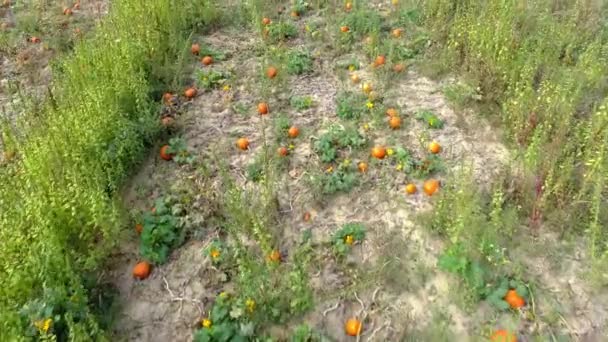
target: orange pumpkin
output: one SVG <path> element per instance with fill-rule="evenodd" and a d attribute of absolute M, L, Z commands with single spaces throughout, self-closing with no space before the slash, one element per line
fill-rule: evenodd
<path fill-rule="evenodd" d="M 247 150 L 249 147 L 249 140 L 246 138 L 239 138 L 236 143 L 237 147 L 242 150 Z"/>
<path fill-rule="evenodd" d="M 286 147 L 282 146 L 283 147 L 279 147 L 277 151 L 279 155 L 280 156 L 284 157 L 288 155 L 289 154 L 289 150 Z"/>
<path fill-rule="evenodd" d="M 406 185 L 406 193 L 411 195 L 416 193 L 417 192 L 417 188 L 415 184 L 411 183 L 410 183 Z"/>
<path fill-rule="evenodd" d="M 264 102 L 260 103 L 259 103 L 257 107 L 258 112 L 260 115 L 264 115 L 268 114 L 269 110 L 268 104 Z"/>
<path fill-rule="evenodd" d="M 72 8 L 76 10 L 80 9 L 80 1 L 77 1 L 77 2 L 73 4 Z"/>
<path fill-rule="evenodd" d="M 355 318 L 351 318 L 346 321 L 345 326 L 345 331 L 347 335 L 352 336 L 356 336 L 360 335 L 362 328 L 362 322 Z"/>
<path fill-rule="evenodd" d="M 292 18 L 299 18 L 300 15 L 299 12 L 295 11 L 292 11 L 290 14 Z"/>
<path fill-rule="evenodd" d="M 275 249 L 269 254 L 268 259 L 273 262 L 280 262 L 281 260 L 281 254 L 279 250 Z"/>
<path fill-rule="evenodd" d="M 424 182 L 423 188 L 424 192 L 429 196 L 431 196 L 439 189 L 440 185 L 439 181 L 435 179 L 430 179 Z"/>
<path fill-rule="evenodd" d="M 375 146 L 377 147 L 373 147 L 371 153 L 374 158 L 381 159 L 385 158 L 386 154 L 386 150 L 384 147 L 380 146 Z"/>
<path fill-rule="evenodd" d="M 360 81 L 360 77 L 356 74 L 352 74 L 350 78 L 351 78 L 351 81 L 355 84 L 359 83 Z"/>
<path fill-rule="evenodd" d="M 135 229 L 138 234 L 141 234 L 143 230 L 144 226 L 143 228 L 143 225 L 138 223 L 138 224 L 135 225 Z"/>
<path fill-rule="evenodd" d="M 33 36 L 30 38 L 30 42 L 33 43 L 40 43 L 41 41 L 41 39 L 39 37 Z"/>
<path fill-rule="evenodd" d="M 500 329 L 500 330 L 495 331 L 490 337 L 490 341 L 495 342 L 517 342 L 517 339 L 515 335 L 505 330 Z"/>
<path fill-rule="evenodd" d="M 398 116 L 392 116 L 389 120 L 389 124 L 390 128 L 395 129 L 396 129 L 400 128 L 401 120 Z"/>
<path fill-rule="evenodd" d="M 405 65 L 402 63 L 398 63 L 393 66 L 393 70 L 398 73 L 400 73 L 404 71 L 405 69 Z"/>
<path fill-rule="evenodd" d="M 134 277 L 140 280 L 146 279 L 150 274 L 151 270 L 151 266 L 148 262 L 144 261 L 143 261 L 136 264 L 132 272 Z"/>
<path fill-rule="evenodd" d="M 71 16 L 73 13 L 72 9 L 70 8 L 64 8 L 63 13 L 63 14 L 67 16 Z"/>
<path fill-rule="evenodd" d="M 525 301 L 514 289 L 510 289 L 505 296 L 504 299 L 510 306 L 510 307 L 514 309 L 518 309 L 524 306 L 525 305 Z"/>
<path fill-rule="evenodd" d="M 384 65 L 386 61 L 385 56 L 381 55 L 380 55 L 378 56 L 377 56 L 374 62 L 374 66 L 378 67 Z"/>
<path fill-rule="evenodd" d="M 364 162 L 359 162 L 358 165 L 358 170 L 362 173 L 366 173 L 368 170 L 368 164 Z"/>
<path fill-rule="evenodd" d="M 352 10 L 352 4 L 351 2 L 347 2 L 345 5 L 345 10 L 348 11 Z"/>
<path fill-rule="evenodd" d="M 197 94 L 197 89 L 193 87 L 189 87 L 191 88 L 186 89 L 184 93 L 184 96 L 189 99 L 190 99 L 194 98 Z"/>
<path fill-rule="evenodd" d="M 173 98 L 173 94 L 169 92 L 167 92 L 163 94 L 163 101 L 167 104 L 169 104 Z"/>
<path fill-rule="evenodd" d="M 262 19 L 262 23 L 265 27 L 266 26 L 271 24 L 271 20 L 269 18 L 265 17 Z"/>
<path fill-rule="evenodd" d="M 198 43 L 194 43 L 193 45 L 192 43 L 191 50 L 192 54 L 197 55 L 199 55 L 200 51 L 200 45 Z"/>
<path fill-rule="evenodd" d="M 164 116 L 161 120 L 161 124 L 165 127 L 170 127 L 174 125 L 174 121 L 173 117 L 169 116 Z"/>
<path fill-rule="evenodd" d="M 272 79 L 276 77 L 278 72 L 276 68 L 272 66 L 267 69 L 266 74 L 268 78 Z"/>
<path fill-rule="evenodd" d="M 393 37 L 397 38 L 401 37 L 402 31 L 402 30 L 398 28 L 393 30 L 392 29 L 392 33 Z"/>
<path fill-rule="evenodd" d="M 341 32 L 346 33 L 350 31 L 348 30 L 350 30 L 348 26 L 341 26 L 340 29 Z"/>
<path fill-rule="evenodd" d="M 205 56 L 201 61 L 203 65 L 207 66 L 212 64 L 213 62 L 213 58 L 210 56 Z"/>
<path fill-rule="evenodd" d="M 397 117 L 398 115 L 398 114 L 397 110 L 393 108 L 389 108 L 388 110 L 387 108 L 386 114 L 390 117 Z"/>
<path fill-rule="evenodd" d="M 440 144 L 434 141 L 429 144 L 429 151 L 434 154 L 438 154 L 441 150 L 441 148 Z"/>
<path fill-rule="evenodd" d="M 161 147 L 160 152 L 160 157 L 164 160 L 168 161 L 172 160 L 173 156 L 173 155 L 167 152 L 167 151 L 169 147 L 168 145 L 165 145 Z"/>
<path fill-rule="evenodd" d="M 311 220 L 311 216 L 310 211 L 309 213 L 308 211 L 304 213 L 303 218 L 303 219 L 305 222 L 309 222 Z"/>
<path fill-rule="evenodd" d="M 299 136 L 299 129 L 297 127 L 293 126 L 289 128 L 288 132 L 288 136 L 291 138 L 295 138 Z"/>

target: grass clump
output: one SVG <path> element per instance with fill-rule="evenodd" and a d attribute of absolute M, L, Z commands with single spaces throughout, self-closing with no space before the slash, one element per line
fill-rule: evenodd
<path fill-rule="evenodd" d="M 0 172 L 11 177 L 11 182 L 0 185 L 0 235 L 4 242 L 0 248 L 3 257 L 0 263 L 0 340 L 17 340 L 28 331 L 40 338 L 63 340 L 103 339 L 104 332 L 97 319 L 95 306 L 87 301 L 87 295 L 97 285 L 89 281 L 111 246 L 117 243 L 118 229 L 126 223 L 114 194 L 150 145 L 158 129 L 155 97 L 160 93 L 162 86 L 176 81 L 182 58 L 187 52 L 187 35 L 196 24 L 206 25 L 217 19 L 202 14 L 211 8 L 207 1 L 179 1 L 175 2 L 165 1 L 136 1 L 116 3 L 93 37 L 76 44 L 73 54 L 58 64 L 61 72 L 56 74 L 52 100 L 36 115 L 27 116 L 18 127 L 21 135 L 5 129 L 4 138 L 11 135 L 19 153 L 19 160 Z M 41 308 L 36 315 L 30 314 L 33 307 Z M 29 314 L 19 316 L 20 310 Z"/>

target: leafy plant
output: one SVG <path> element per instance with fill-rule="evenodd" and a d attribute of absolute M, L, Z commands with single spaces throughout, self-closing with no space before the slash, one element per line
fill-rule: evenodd
<path fill-rule="evenodd" d="M 287 55 L 287 63 L 286 67 L 289 74 L 294 75 L 299 75 L 313 71 L 313 60 L 308 51 L 298 50 L 292 50 Z"/>
<path fill-rule="evenodd" d="M 221 293 L 216 299 L 209 315 L 202 323 L 202 328 L 197 331 L 194 335 L 194 342 L 219 342 L 238 341 L 245 342 L 251 340 L 255 335 L 256 325 L 250 321 L 251 310 L 249 310 L 245 302 L 236 297 L 233 297 L 225 293 Z"/>
<path fill-rule="evenodd" d="M 416 119 L 423 122 L 427 124 L 429 128 L 435 129 L 439 129 L 443 128 L 444 124 L 444 122 L 432 112 L 427 110 L 419 111 L 416 115 Z"/>
<path fill-rule="evenodd" d="M 287 22 L 282 22 L 272 23 L 267 27 L 267 35 L 270 40 L 274 42 L 284 41 L 297 36 L 297 29 L 295 25 L 291 23 Z"/>
<path fill-rule="evenodd" d="M 332 243 L 334 252 L 339 256 L 345 256 L 349 252 L 352 247 L 352 245 L 363 240 L 365 237 L 366 229 L 362 224 L 356 223 L 347 223 L 342 226 L 332 237 Z"/>
<path fill-rule="evenodd" d="M 336 100 L 337 102 L 337 114 L 340 118 L 349 120 L 362 118 L 361 117 L 365 114 L 367 110 L 366 106 L 367 100 L 365 96 L 351 92 L 343 92 L 338 95 Z"/>
<path fill-rule="evenodd" d="M 506 295 L 509 290 L 514 289 L 517 293 L 520 296 L 527 300 L 528 294 L 528 289 L 525 283 L 516 280 L 505 277 L 499 279 L 495 286 L 491 286 L 486 299 L 491 305 L 500 310 L 509 310 L 510 308 L 509 304 L 504 299 Z"/>
<path fill-rule="evenodd" d="M 440 156 L 436 155 L 429 155 L 421 160 L 417 160 L 413 162 L 413 173 L 415 177 L 420 178 L 425 178 L 436 173 L 443 171 L 445 168 L 444 163 Z"/>
<path fill-rule="evenodd" d="M 382 27 L 382 19 L 378 13 L 379 12 L 366 8 L 361 8 L 348 13 L 339 26 L 348 26 L 351 32 L 359 37 L 361 37 L 373 33 L 377 33 Z M 361 6 L 366 6 L 362 4 Z"/>
<path fill-rule="evenodd" d="M 456 274 L 460 276 L 468 287 L 472 290 L 475 295 L 477 300 L 481 300 L 485 297 L 488 272 L 480 263 L 469 259 L 462 245 L 458 244 L 453 244 L 439 257 L 438 264 L 439 268 L 448 272 Z"/>
<path fill-rule="evenodd" d="M 206 90 L 216 89 L 225 84 L 229 77 L 224 73 L 219 71 L 213 70 L 200 70 L 198 73 L 198 83 L 200 87 Z"/>
<path fill-rule="evenodd" d="M 169 146 L 166 152 L 174 156 L 172 160 L 179 164 L 194 164 L 195 158 L 188 150 L 186 142 L 183 137 L 174 137 L 169 140 Z"/>
<path fill-rule="evenodd" d="M 354 148 L 359 148 L 365 145 L 367 141 L 364 137 L 360 135 L 358 131 L 353 128 L 346 128 L 342 126 L 331 126 L 326 133 L 325 133 L 315 141 L 314 146 L 315 151 L 323 162 L 332 162 L 338 157 L 338 149 L 349 147 Z"/>
<path fill-rule="evenodd" d="M 302 325 L 297 326 L 294 331 L 291 337 L 291 342 L 327 342 L 332 341 L 319 332 L 314 330 L 313 328 L 305 324 L 300 324 Z"/>
<path fill-rule="evenodd" d="M 143 216 L 143 230 L 141 235 L 140 248 L 141 255 L 146 259 L 157 264 L 161 264 L 165 263 L 172 249 L 176 247 L 183 241 L 184 235 L 182 229 L 183 225 L 176 215 L 181 212 L 181 205 L 175 204 L 171 197 L 157 199 L 155 202 L 155 212 L 146 212 Z"/>
<path fill-rule="evenodd" d="M 394 161 L 395 166 L 396 170 L 401 171 L 405 173 L 409 173 L 414 170 L 416 165 L 416 161 L 410 151 L 402 147 L 398 147 L 394 149 L 394 153 L 391 157 L 391 160 Z"/>
<path fill-rule="evenodd" d="M 205 248 L 204 253 L 212 262 L 215 265 L 221 264 L 223 262 L 227 259 L 226 251 L 226 247 L 224 245 L 221 241 L 216 239 L 214 240 Z"/>
<path fill-rule="evenodd" d="M 298 110 L 305 110 L 311 108 L 313 105 L 313 98 L 310 96 L 302 96 L 304 97 L 296 96 L 292 96 L 290 100 L 290 105 L 294 108 Z"/>
<path fill-rule="evenodd" d="M 358 183 L 357 176 L 354 166 L 347 160 L 342 163 L 335 169 L 331 167 L 327 170 L 312 177 L 313 185 L 315 188 L 319 189 L 320 193 L 328 195 L 329 194 L 333 194 L 337 192 L 348 192 Z"/>

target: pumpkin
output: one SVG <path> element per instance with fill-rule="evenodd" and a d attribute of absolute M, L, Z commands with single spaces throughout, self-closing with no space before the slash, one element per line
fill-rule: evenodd
<path fill-rule="evenodd" d="M 392 36 L 396 38 L 397 38 L 401 37 L 402 31 L 402 30 L 398 28 L 393 30 L 392 31 Z"/>
<path fill-rule="evenodd" d="M 517 339 L 515 335 L 505 330 L 500 329 L 500 330 L 495 331 L 490 337 L 490 341 L 495 342 L 517 342 Z"/>
<path fill-rule="evenodd" d="M 360 77 L 356 74 L 352 74 L 350 78 L 353 83 L 356 84 L 360 82 Z"/>
<path fill-rule="evenodd" d="M 374 158 L 381 159 L 385 158 L 386 154 L 386 150 L 384 147 L 380 146 L 375 146 L 377 147 L 373 147 L 371 153 Z"/>
<path fill-rule="evenodd" d="M 140 280 L 146 279 L 150 274 L 151 270 L 151 266 L 148 262 L 144 261 L 143 261 L 136 264 L 132 272 L 134 277 Z"/>
<path fill-rule="evenodd" d="M 352 336 L 356 336 L 360 335 L 362 328 L 362 322 L 355 318 L 351 318 L 346 321 L 345 326 L 345 331 L 347 335 Z"/>
<path fill-rule="evenodd" d="M 405 65 L 402 63 L 398 63 L 393 66 L 393 71 L 397 72 L 395 73 L 400 73 L 404 71 L 405 69 Z"/>
<path fill-rule="evenodd" d="M 518 309 L 524 306 L 525 305 L 525 301 L 514 289 L 510 289 L 505 296 L 504 299 L 510 306 L 510 307 L 514 309 Z"/>
<path fill-rule="evenodd" d="M 189 99 L 190 99 L 194 98 L 197 94 L 197 89 L 193 87 L 192 87 L 185 89 L 184 96 Z"/>
<path fill-rule="evenodd" d="M 291 14 L 291 17 L 295 19 L 295 18 L 299 18 L 300 15 L 299 12 L 295 11 L 291 11 L 290 16 Z"/>
<path fill-rule="evenodd" d="M 173 126 L 174 124 L 174 118 L 170 116 L 164 116 L 163 118 L 162 116 L 161 123 L 162 125 L 167 128 Z"/>
<path fill-rule="evenodd" d="M 262 19 L 262 23 L 265 27 L 266 26 L 271 24 L 271 20 L 269 18 L 265 17 Z"/>
<path fill-rule="evenodd" d="M 30 38 L 30 42 L 33 43 L 40 43 L 41 41 L 41 39 L 39 37 L 33 36 Z"/>
<path fill-rule="evenodd" d="M 368 164 L 364 162 L 359 162 L 358 165 L 358 170 L 362 173 L 363 173 L 367 172 L 368 168 Z"/>
<path fill-rule="evenodd" d="M 371 84 L 366 82 L 362 84 L 362 89 L 364 93 L 369 94 L 373 89 Z"/>
<path fill-rule="evenodd" d="M 405 189 L 407 194 L 409 194 L 411 195 L 416 193 L 417 192 L 417 188 L 415 184 L 411 183 L 410 183 L 408 184 L 407 184 Z"/>
<path fill-rule="evenodd" d="M 374 66 L 378 67 L 384 65 L 386 61 L 385 56 L 381 55 L 380 55 L 378 56 L 377 56 L 374 62 Z"/>
<path fill-rule="evenodd" d="M 272 66 L 267 69 L 266 74 L 268 78 L 272 79 L 276 77 L 278 72 L 276 68 Z"/>
<path fill-rule="evenodd" d="M 348 26 L 341 26 L 340 29 L 341 32 L 346 33 L 350 31 L 348 30 L 350 30 Z"/>
<path fill-rule="evenodd" d="M 345 9 L 346 11 L 350 11 L 352 8 L 352 4 L 351 2 L 347 2 L 345 5 Z"/>
<path fill-rule="evenodd" d="M 282 146 L 283 147 L 279 147 L 277 151 L 279 155 L 280 156 L 284 157 L 288 155 L 289 154 L 289 150 L 286 147 Z"/>
<path fill-rule="evenodd" d="M 280 262 L 281 260 L 281 254 L 279 250 L 275 249 L 269 254 L 268 259 L 273 262 Z"/>
<path fill-rule="evenodd" d="M 311 216 L 310 211 L 309 213 L 308 211 L 304 213 L 303 218 L 303 219 L 305 222 L 309 222 L 311 220 Z"/>
<path fill-rule="evenodd" d="M 429 144 L 429 151 L 434 154 L 438 154 L 441 150 L 441 148 L 440 144 L 434 141 Z"/>
<path fill-rule="evenodd" d="M 77 2 L 73 4 L 73 9 L 77 10 L 80 9 L 80 1 L 77 1 Z"/>
<path fill-rule="evenodd" d="M 135 229 L 138 234 L 141 234 L 143 230 L 144 226 L 143 228 L 143 225 L 138 223 L 138 224 L 135 225 Z"/>
<path fill-rule="evenodd" d="M 293 126 L 289 128 L 288 132 L 288 136 L 291 138 L 295 138 L 299 136 L 299 129 L 297 127 Z"/>
<path fill-rule="evenodd" d="M 192 54 L 197 55 L 199 55 L 200 51 L 200 45 L 198 43 L 194 43 L 193 45 L 192 43 L 191 50 Z"/>
<path fill-rule="evenodd" d="M 168 161 L 172 160 L 173 156 L 173 155 L 167 152 L 167 151 L 169 147 L 168 145 L 163 145 L 160 150 L 160 157 L 164 160 Z"/>
<path fill-rule="evenodd" d="M 173 98 L 173 94 L 169 92 L 167 92 L 163 94 L 163 101 L 167 104 L 169 104 Z"/>
<path fill-rule="evenodd" d="M 269 110 L 268 104 L 264 102 L 260 103 L 259 103 L 257 107 L 258 112 L 260 115 L 264 115 L 268 114 Z"/>
<path fill-rule="evenodd" d="M 396 129 L 400 128 L 401 120 L 398 116 L 392 116 L 389 120 L 389 124 L 390 128 L 395 129 Z"/>
<path fill-rule="evenodd" d="M 398 115 L 398 114 L 397 110 L 393 108 L 389 108 L 388 110 L 387 108 L 386 114 L 390 117 L 397 117 Z"/>
<path fill-rule="evenodd" d="M 239 138 L 236 143 L 237 147 L 242 150 L 247 150 L 249 147 L 249 140 L 246 138 Z"/>
<path fill-rule="evenodd" d="M 391 0 L 392 5 L 394 6 L 398 6 L 399 4 L 399 0 Z"/>
<path fill-rule="evenodd" d="M 201 61 L 203 65 L 207 66 L 212 64 L 213 62 L 213 58 L 210 56 L 205 56 Z"/>
<path fill-rule="evenodd" d="M 73 13 L 72 9 L 68 8 L 64 8 L 63 13 L 63 14 L 67 16 L 71 16 Z"/>
<path fill-rule="evenodd" d="M 429 196 L 431 196 L 439 189 L 440 185 L 439 181 L 435 179 L 430 179 L 426 181 L 425 180 L 423 187 L 424 192 Z"/>

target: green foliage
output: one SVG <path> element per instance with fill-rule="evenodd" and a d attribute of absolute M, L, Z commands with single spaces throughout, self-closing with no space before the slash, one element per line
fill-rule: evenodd
<path fill-rule="evenodd" d="M 471 289 L 476 295 L 478 300 L 483 299 L 484 292 L 486 288 L 486 283 L 488 275 L 488 271 L 481 263 L 471 260 L 467 257 L 466 252 L 461 244 L 454 244 L 447 249 L 440 257 L 438 261 L 438 265 L 440 269 L 459 275 L 470 290 Z"/>
<path fill-rule="evenodd" d="M 166 152 L 174 156 L 172 160 L 179 164 L 190 164 L 188 165 L 194 164 L 195 158 L 188 150 L 186 142 L 183 137 L 174 137 L 169 140 L 168 148 Z"/>
<path fill-rule="evenodd" d="M 419 178 L 427 178 L 427 177 L 440 172 L 444 170 L 445 166 L 443 161 L 439 155 L 430 154 L 421 160 L 417 160 L 413 161 L 413 172 L 414 177 Z"/>
<path fill-rule="evenodd" d="M 499 310 L 506 310 L 510 309 L 509 304 L 504 299 L 508 291 L 512 289 L 527 302 L 528 300 L 528 287 L 523 282 L 507 278 L 505 277 L 496 282 L 496 284 L 492 287 L 488 291 L 487 301 L 493 306 Z"/>
<path fill-rule="evenodd" d="M 348 160 L 345 160 L 344 162 L 338 165 L 335 170 L 332 166 L 324 172 L 312 176 L 312 182 L 313 188 L 319 189 L 320 193 L 328 195 L 338 192 L 349 192 L 358 182 L 355 166 Z"/>
<path fill-rule="evenodd" d="M 342 257 L 346 255 L 350 250 L 355 243 L 360 242 L 365 238 L 366 229 L 362 224 L 356 223 L 347 223 L 342 226 L 332 237 L 332 243 L 334 252 L 337 256 Z"/>
<path fill-rule="evenodd" d="M 302 97 L 298 96 L 292 96 L 290 100 L 290 105 L 294 108 L 298 110 L 305 110 L 310 108 L 314 105 L 313 98 L 310 96 L 306 96 Z"/>
<path fill-rule="evenodd" d="M 181 206 L 169 197 L 155 200 L 155 212 L 146 212 L 143 216 L 143 229 L 140 242 L 140 254 L 147 260 L 156 264 L 161 264 L 165 263 L 172 249 L 178 246 L 183 240 L 184 236 L 181 222 L 176 215 L 181 213 Z"/>
<path fill-rule="evenodd" d="M 356 8 L 345 16 L 341 22 L 340 26 L 347 26 L 350 28 L 350 32 L 358 37 L 362 37 L 374 33 L 378 33 L 382 26 L 382 19 L 377 11 L 366 8 L 361 3 L 361 8 Z"/>
<path fill-rule="evenodd" d="M 344 148 L 350 147 L 351 148 L 359 148 L 364 146 L 368 142 L 355 128 L 333 125 L 327 131 L 316 140 L 314 144 L 314 150 L 319 156 L 322 162 L 326 162 L 326 163 L 334 161 L 338 156 L 338 150 Z"/>
<path fill-rule="evenodd" d="M 199 86 L 203 89 L 208 90 L 216 89 L 225 84 L 229 77 L 230 76 L 220 71 L 212 70 L 199 70 L 197 77 Z"/>
<path fill-rule="evenodd" d="M 307 4 L 309 3 L 304 0 L 294 0 L 291 9 L 291 11 L 298 13 L 300 16 L 305 14 L 308 9 L 309 5 Z"/>
<path fill-rule="evenodd" d="M 279 21 L 281 22 L 273 22 L 267 26 L 267 35 L 271 42 L 278 42 L 285 41 L 289 39 L 297 36 L 297 28 L 293 23 L 287 22 Z"/>
<path fill-rule="evenodd" d="M 219 240 L 215 239 L 205 249 L 203 252 L 212 262 L 214 265 L 218 265 L 227 260 L 226 246 Z"/>
<path fill-rule="evenodd" d="M 286 63 L 287 72 L 292 75 L 299 75 L 313 71 L 313 59 L 308 51 L 300 50 L 292 50 L 287 55 L 287 65 Z"/>
<path fill-rule="evenodd" d="M 352 92 L 341 92 L 337 97 L 337 115 L 342 119 L 355 120 L 360 118 L 364 116 L 367 111 L 366 103 L 368 98 L 361 94 Z"/>
<path fill-rule="evenodd" d="M 419 111 L 416 115 L 416 119 L 423 122 L 428 125 L 429 128 L 434 129 L 439 129 L 443 128 L 444 124 L 444 122 L 437 116 L 432 112 L 427 110 Z"/>
<path fill-rule="evenodd" d="M 247 303 L 238 297 L 233 297 L 223 292 L 216 298 L 208 318 L 212 325 L 208 327 L 203 327 L 194 334 L 194 342 L 217 342 L 240 341 L 245 342 L 251 340 L 255 335 L 255 324 L 249 320 L 253 312 L 251 302 L 248 307 Z"/>
<path fill-rule="evenodd" d="M 159 130 L 156 99 L 166 86 L 181 78 L 184 55 L 189 54 L 187 34 L 195 25 L 211 23 L 214 19 L 210 16 L 212 5 L 205 1 L 135 1 L 114 3 L 108 14 L 97 26 L 94 34 L 77 42 L 72 54 L 56 63 L 61 71 L 53 76 L 53 100 L 26 117 L 17 129 L 19 160 L 14 163 L 15 172 L 10 181 L 0 185 L 0 236 L 2 240 L 0 270 L 0 341 L 18 341 L 31 326 L 31 322 L 21 320 L 16 309 L 43 297 L 43 287 L 57 289 L 66 294 L 61 300 L 75 296 L 85 303 L 88 290 L 84 283 L 84 275 L 95 272 L 103 259 L 118 241 L 119 232 L 126 222 L 115 195 L 135 164 L 141 160 Z M 90 306 L 75 308 L 66 300 L 62 305 L 63 336 L 53 336 L 61 340 L 103 340 L 104 336 Z"/>
<path fill-rule="evenodd" d="M 303 324 L 296 327 L 291 337 L 290 342 L 328 342 L 332 340 L 319 333 L 321 332 L 316 331 L 311 327 L 305 324 Z"/>

